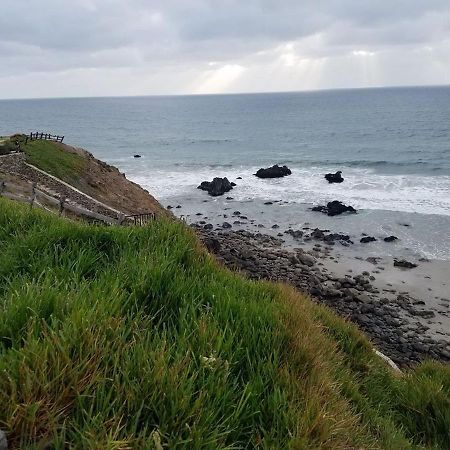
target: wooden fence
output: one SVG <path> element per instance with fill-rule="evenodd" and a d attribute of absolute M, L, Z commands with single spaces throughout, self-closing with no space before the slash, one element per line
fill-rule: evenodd
<path fill-rule="evenodd" d="M 48 133 L 38 132 L 32 133 L 34 132 L 30 132 L 29 136 L 26 137 L 26 139 L 25 143 L 27 143 L 29 139 L 30 140 L 51 140 L 56 142 L 60 142 L 62 143 L 64 139 L 64 136 L 54 135 Z"/>
<path fill-rule="evenodd" d="M 77 216 L 86 218 L 95 223 L 101 223 L 109 225 L 130 225 L 143 226 L 155 218 L 154 213 L 148 213 L 132 215 L 117 214 L 117 218 L 110 217 L 69 203 L 63 195 L 57 198 L 37 188 L 36 182 L 27 186 L 22 186 L 12 183 L 0 180 L 0 196 L 21 202 L 29 204 L 30 208 L 39 207 L 48 211 L 62 216 L 65 212 L 69 212 Z"/>

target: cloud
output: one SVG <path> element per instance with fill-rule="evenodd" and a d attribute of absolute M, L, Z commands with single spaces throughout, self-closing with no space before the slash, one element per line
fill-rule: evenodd
<path fill-rule="evenodd" d="M 371 0 L 227 0 L 67 0 L 2 0 L 2 14 L 0 18 L 0 97 L 52 96 L 61 95 L 112 95 L 223 92 L 242 90 L 257 91 L 370 86 L 380 84 L 421 84 L 450 83 L 449 41 L 450 5 L 448 0 L 393 0 L 389 2 L 376 2 Z M 37 94 L 31 87 L 40 86 Z"/>

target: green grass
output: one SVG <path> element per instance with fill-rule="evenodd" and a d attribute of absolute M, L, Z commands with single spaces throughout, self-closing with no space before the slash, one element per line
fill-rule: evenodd
<path fill-rule="evenodd" d="M 34 140 L 22 145 L 22 148 L 26 155 L 29 163 L 43 170 L 60 179 L 69 183 L 76 183 L 86 164 L 86 160 L 80 155 L 67 151 L 58 144 L 52 141 L 38 140 Z"/>
<path fill-rule="evenodd" d="M 104 449 L 371 449 L 450 448 L 450 369 L 430 362 L 398 378 L 374 354 L 366 339 L 351 325 L 285 286 L 249 281 L 218 266 L 200 246 L 193 233 L 182 224 L 161 220 L 142 228 L 95 227 L 67 221 L 0 199 L 0 427 L 7 432 L 10 448 L 33 449 L 51 448 Z"/>

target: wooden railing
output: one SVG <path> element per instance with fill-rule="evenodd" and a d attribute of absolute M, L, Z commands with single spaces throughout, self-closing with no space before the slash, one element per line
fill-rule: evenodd
<path fill-rule="evenodd" d="M 153 220 L 154 220 L 155 217 L 154 213 L 144 213 L 142 214 L 128 215 L 124 217 L 124 222 L 128 222 L 138 226 L 142 226 Z"/>
<path fill-rule="evenodd" d="M 67 202 L 66 198 L 62 196 L 57 198 L 39 189 L 35 183 L 24 186 L 0 180 L 0 196 L 21 202 L 29 204 L 30 208 L 39 207 L 60 216 L 64 215 L 65 212 L 69 212 L 77 216 L 86 218 L 95 223 L 101 223 L 109 225 L 130 225 L 143 226 L 155 218 L 154 213 L 149 213 L 130 215 L 118 214 L 116 218 L 110 217 Z"/>
<path fill-rule="evenodd" d="M 32 133 L 34 132 L 30 132 L 29 136 L 26 137 L 26 139 L 25 143 L 27 143 L 29 139 L 30 140 L 51 140 L 53 141 L 62 143 L 64 139 L 64 136 L 54 135 L 48 133 L 38 132 Z"/>

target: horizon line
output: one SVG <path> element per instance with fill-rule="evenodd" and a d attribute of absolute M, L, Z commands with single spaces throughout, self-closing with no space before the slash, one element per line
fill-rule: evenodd
<path fill-rule="evenodd" d="M 385 85 L 373 86 L 351 87 L 323 88 L 311 89 L 306 90 L 267 91 L 249 92 L 241 91 L 222 93 L 207 93 L 163 94 L 146 94 L 120 95 L 98 95 L 88 96 L 48 97 L 20 97 L 0 98 L 0 101 L 22 101 L 45 100 L 65 100 L 88 99 L 130 98 L 157 98 L 180 97 L 197 97 L 220 96 L 260 95 L 283 94 L 302 94 L 341 91 L 353 91 L 391 89 L 445 88 L 450 87 L 450 84 L 427 84 L 425 85 Z"/>

